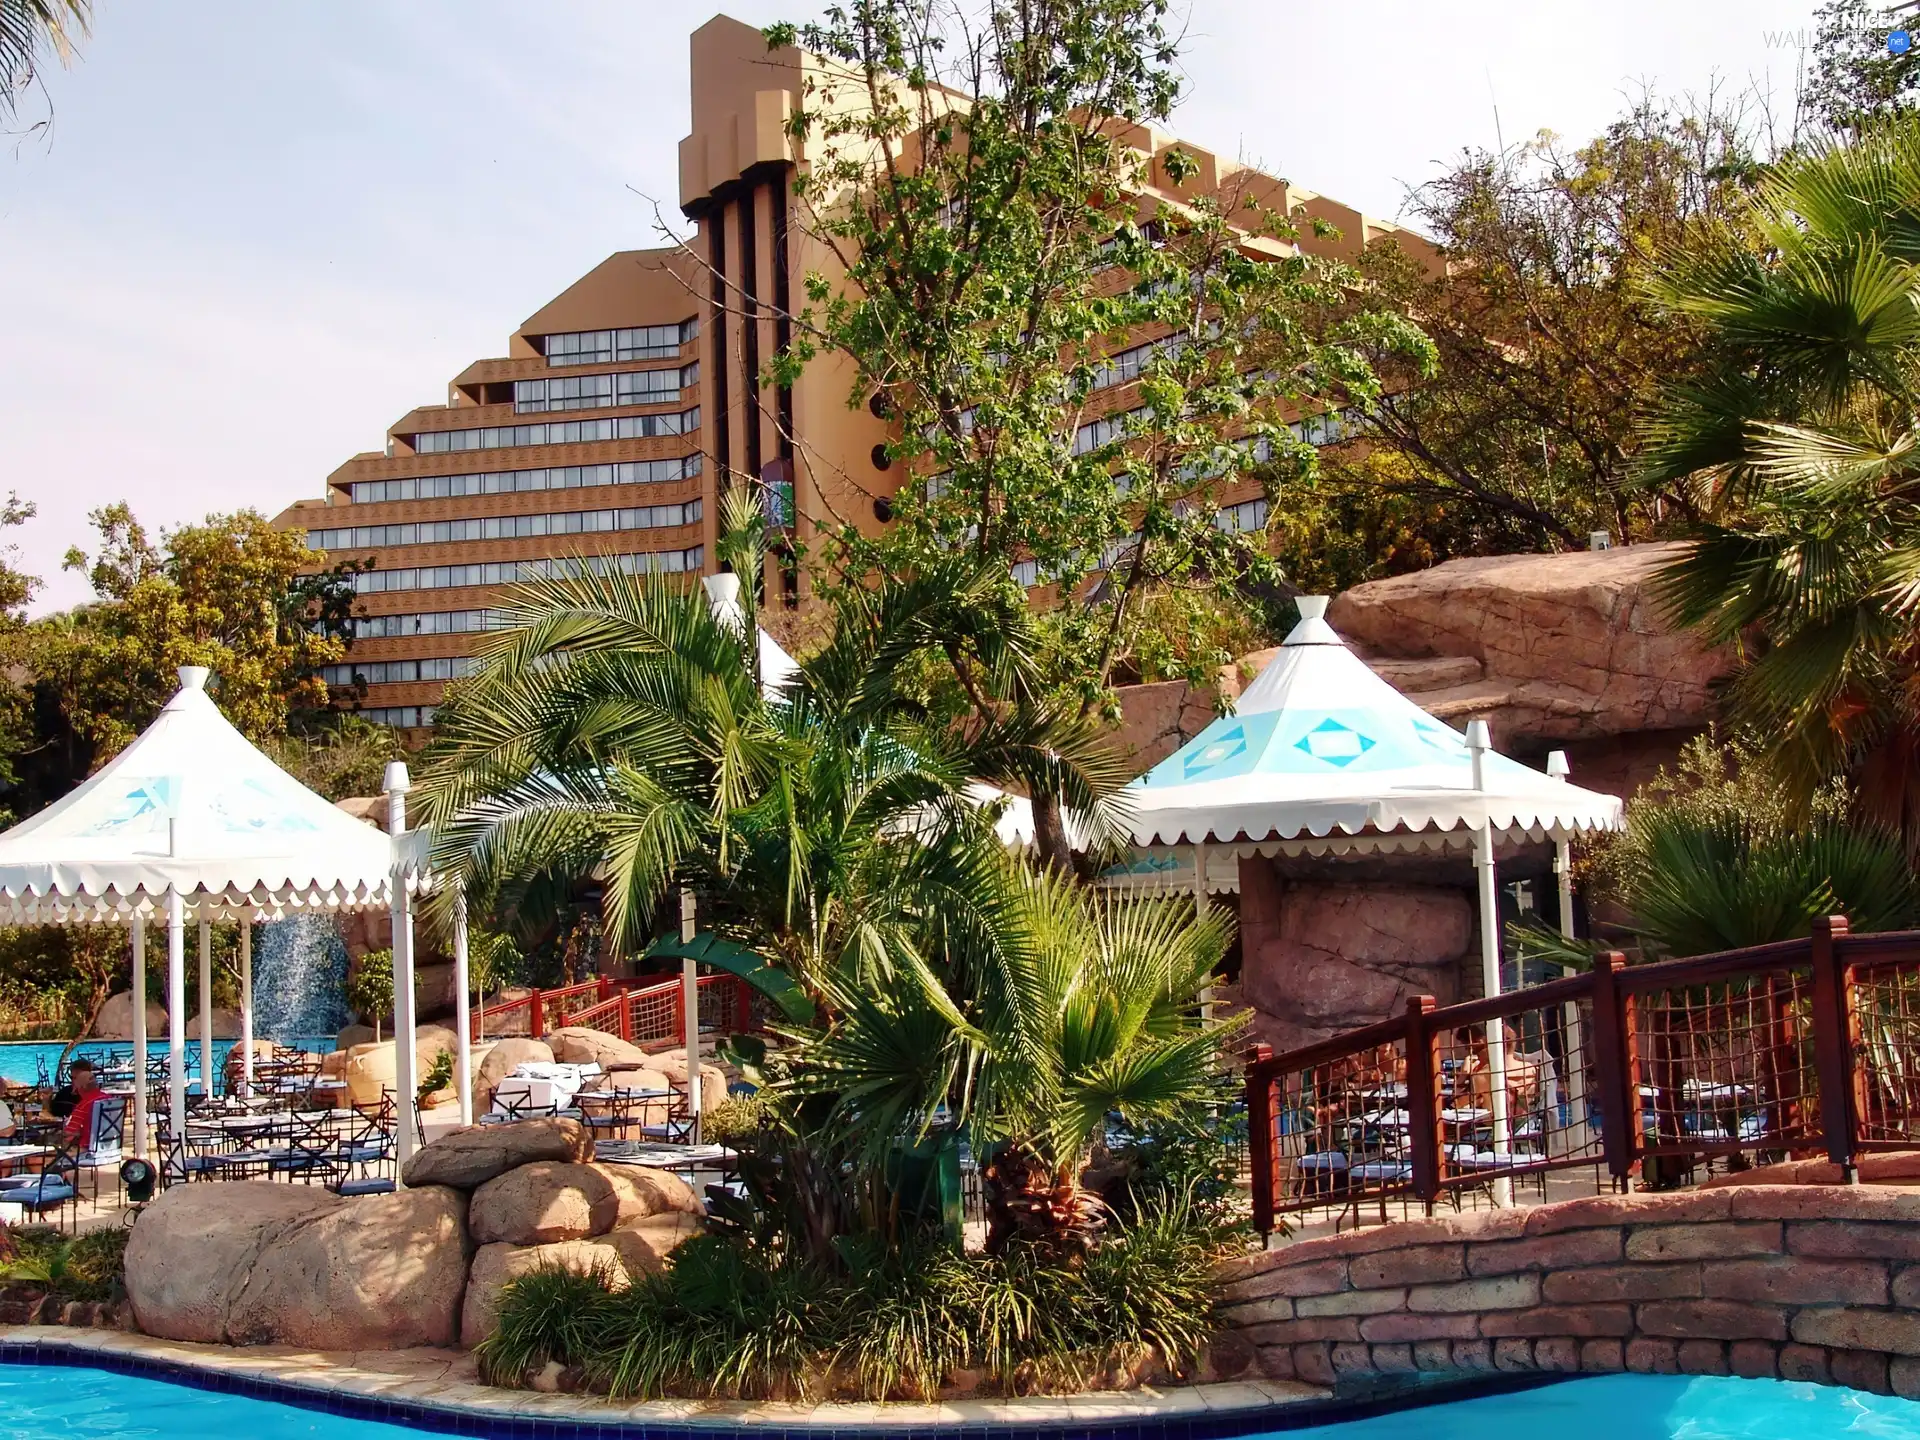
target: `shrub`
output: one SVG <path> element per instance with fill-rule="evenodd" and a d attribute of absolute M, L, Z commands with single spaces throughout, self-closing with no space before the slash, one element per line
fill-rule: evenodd
<path fill-rule="evenodd" d="M 124 1254 L 130 1231 L 118 1226 L 92 1231 L 71 1240 L 47 1226 L 28 1226 L 7 1231 L 12 1243 L 12 1254 L 0 1263 L 0 1281 L 21 1282 L 43 1286 L 48 1293 L 72 1300 L 101 1301 L 118 1298 L 124 1283 Z"/>
<path fill-rule="evenodd" d="M 841 1245 L 843 1267 L 836 1271 L 735 1237 L 704 1236 L 679 1247 L 662 1271 L 617 1290 L 606 1277 L 537 1272 L 506 1287 L 499 1330 L 479 1348 L 482 1373 L 495 1383 L 513 1384 L 549 1359 L 584 1367 L 589 1384 L 620 1398 L 804 1396 L 823 1389 L 869 1399 L 930 1398 L 959 1370 L 980 1370 L 999 1388 L 1082 1388 L 1115 1363 L 1129 1364 L 1151 1349 L 1175 1366 L 1193 1359 L 1214 1328 L 1213 1269 L 1222 1252 L 1221 1232 L 1179 1197 L 1117 1228 L 1079 1260 L 1062 1261 L 1040 1246 L 1017 1244 L 1001 1255 L 971 1255 L 932 1243 L 890 1250 L 875 1237 Z"/>

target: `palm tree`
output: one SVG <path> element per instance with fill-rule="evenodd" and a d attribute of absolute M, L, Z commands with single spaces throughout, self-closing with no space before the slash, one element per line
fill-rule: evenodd
<path fill-rule="evenodd" d="M 976 1150 L 988 1156 L 989 1248 L 1019 1240 L 1070 1251 L 1086 1246 L 1103 1224 L 1103 1206 L 1081 1178 L 1112 1113 L 1134 1126 L 1193 1118 L 1214 1096 L 1222 1058 L 1236 1027 L 1203 1024 L 1198 999 L 1219 969 L 1232 927 L 1222 912 L 1200 921 L 1185 901 L 1131 898 L 1085 888 L 1057 872 L 1003 862 L 998 879 L 1005 902 L 993 944 L 956 946 L 924 958 L 876 950 L 831 978 L 832 1021 L 800 1048 L 786 1085 L 791 1094 L 832 1099 L 852 1148 L 879 1155 L 901 1134 L 924 1128 L 942 1107 L 968 1125 Z"/>
<path fill-rule="evenodd" d="M 71 58 L 75 41 L 89 33 L 92 0 L 0 0 L 0 119 L 10 119 L 15 113 L 19 94 L 31 85 L 46 52 L 50 51 L 64 64 Z"/>
<path fill-rule="evenodd" d="M 1769 739 L 1769 758 L 1804 797 L 1832 774 L 1854 768 L 1882 816 L 1920 834 L 1920 655 L 1915 620 L 1920 600 L 1920 416 L 1920 119 L 1907 118 L 1783 162 L 1760 185 L 1748 221 L 1672 259 L 1659 285 L 1662 300 L 1706 326 L 1718 371 L 1707 383 L 1670 387 L 1646 424 L 1647 479 L 1688 488 L 1706 523 L 1659 579 L 1670 612 L 1714 642 L 1740 646 L 1745 662 L 1727 696 L 1734 720 Z"/>

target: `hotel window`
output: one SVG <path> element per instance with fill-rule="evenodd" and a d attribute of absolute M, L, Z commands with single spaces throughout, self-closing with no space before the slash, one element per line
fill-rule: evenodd
<path fill-rule="evenodd" d="M 426 476 L 392 480 L 357 482 L 350 488 L 351 503 L 359 504 L 620 485 L 668 483 L 697 477 L 702 471 L 702 456 L 695 454 L 671 459 L 442 476 Z"/>
<path fill-rule="evenodd" d="M 552 377 L 514 382 L 514 406 L 518 414 L 598 408 L 620 405 L 663 404 L 677 400 L 682 389 L 698 383 L 698 362 L 675 368 L 588 376 Z"/>
<path fill-rule="evenodd" d="M 1076 432 L 1072 452 L 1077 455 L 1086 454 L 1107 444 L 1126 433 L 1131 422 L 1147 413 L 1146 407 L 1136 407 L 1135 409 L 1103 417 L 1080 426 Z"/>
<path fill-rule="evenodd" d="M 543 352 L 550 365 L 571 365 L 672 357 L 699 332 L 697 318 L 680 323 L 610 330 L 549 334 L 543 337 Z"/>
<path fill-rule="evenodd" d="M 321 667 L 321 678 L 330 686 L 345 686 L 443 681 L 459 678 L 472 673 L 479 664 L 477 657 L 461 656 L 338 664 Z"/>
<path fill-rule="evenodd" d="M 684 503 L 596 510 L 463 518 L 394 524 L 358 526 L 308 532 L 310 549 L 393 547 L 485 540 L 498 540 L 673 527 L 698 523 L 702 517 L 702 501 L 695 499 Z"/>
<path fill-rule="evenodd" d="M 1213 518 L 1216 528 L 1229 533 L 1239 533 L 1264 530 L 1270 508 L 1267 498 L 1261 497 L 1221 508 Z"/>
<path fill-rule="evenodd" d="M 539 578 L 617 571 L 630 574 L 700 572 L 704 564 L 703 546 L 681 550 L 592 557 L 509 561 L 365 571 L 352 576 L 353 593 L 364 594 L 508 584 Z"/>
<path fill-rule="evenodd" d="M 435 706 L 402 706 L 398 707 L 371 707 L 355 710 L 351 712 L 372 723 L 398 728 L 420 728 L 433 725 Z"/>
<path fill-rule="evenodd" d="M 1174 349 L 1182 343 L 1183 337 L 1171 336 L 1109 355 L 1092 368 L 1090 380 L 1091 389 L 1096 391 L 1135 380 L 1150 364 L 1156 355 Z"/>
<path fill-rule="evenodd" d="M 354 617 L 354 639 L 378 639 L 411 637 L 420 635 L 481 632 L 491 628 L 494 623 L 494 612 L 482 609 Z"/>
<path fill-rule="evenodd" d="M 634 438 L 655 438 L 689 433 L 699 428 L 699 408 L 676 413 L 479 428 L 436 432 L 419 432 L 411 437 L 416 453 L 427 454 L 565 443 L 577 443 Z"/>

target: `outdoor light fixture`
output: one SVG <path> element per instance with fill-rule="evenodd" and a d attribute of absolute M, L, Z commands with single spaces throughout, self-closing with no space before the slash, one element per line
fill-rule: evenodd
<path fill-rule="evenodd" d="M 119 1170 L 119 1177 L 125 1189 L 128 1201 L 133 1204 L 145 1204 L 153 1198 L 156 1185 L 157 1173 L 154 1166 L 146 1160 L 134 1158 L 123 1162 Z"/>

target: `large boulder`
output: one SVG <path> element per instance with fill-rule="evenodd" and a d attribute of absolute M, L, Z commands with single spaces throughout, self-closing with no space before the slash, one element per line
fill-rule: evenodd
<path fill-rule="evenodd" d="M 256 1259 L 281 1235 L 346 1203 L 323 1189 L 262 1182 L 239 1182 L 219 1185 L 180 1185 L 169 1188 L 143 1211 L 129 1238 L 125 1262 L 127 1292 L 137 1323 L 144 1333 L 173 1340 L 219 1343 L 227 1340 L 230 1309 L 244 1290 Z"/>
<path fill-rule="evenodd" d="M 663 1075 L 676 1084 L 685 1085 L 687 1075 L 687 1064 L 684 1046 L 649 1053 L 645 1058 L 645 1068 Z M 728 1079 L 724 1069 L 703 1059 L 701 1066 L 703 1108 L 709 1110 L 723 1102 L 728 1095 Z"/>
<path fill-rule="evenodd" d="M 553 1049 L 543 1041 L 509 1037 L 490 1043 L 484 1055 L 478 1059 L 473 1088 L 476 1113 L 483 1113 L 491 1107 L 493 1093 L 499 1081 L 525 1063 L 552 1063 L 556 1057 Z"/>
<path fill-rule="evenodd" d="M 242 1017 L 237 1010 L 215 1007 L 212 1012 L 213 1034 L 216 1039 L 239 1039 L 242 1032 Z M 197 1013 L 188 1020 L 187 1035 L 191 1038 L 197 1039 L 201 1032 L 201 1016 Z"/>
<path fill-rule="evenodd" d="M 1432 994 L 1444 1005 L 1458 998 L 1461 959 L 1472 946 L 1474 913 L 1468 892 L 1460 888 L 1389 883 L 1282 882 L 1268 859 L 1254 855 L 1241 860 L 1242 995 L 1255 1010 L 1254 1033 L 1282 1052 L 1403 1013 L 1408 997 Z"/>
<path fill-rule="evenodd" d="M 517 1167 L 486 1182 L 473 1192 L 469 1224 L 476 1242 L 532 1245 L 588 1238 L 606 1233 L 620 1220 L 622 1198 L 600 1168 L 584 1164 L 542 1161 Z"/>
<path fill-rule="evenodd" d="M 702 1216 L 705 1209 L 692 1187 L 685 1181 L 669 1173 L 636 1166 L 598 1163 L 588 1167 L 604 1177 L 617 1198 L 616 1228 L 660 1216 L 678 1214 Z"/>
<path fill-rule="evenodd" d="M 1733 667 L 1730 651 L 1705 647 L 1694 633 L 1669 624 L 1652 592 L 1653 575 L 1679 553 L 1678 545 L 1662 543 L 1586 552 L 1468 558 L 1356 586 L 1333 600 L 1326 618 L 1348 641 L 1385 664 L 1376 667 L 1442 718 L 1488 717 L 1503 750 L 1658 731 L 1696 731 L 1714 716 L 1715 686 Z"/>
<path fill-rule="evenodd" d="M 605 1070 L 636 1068 L 647 1064 L 649 1057 L 645 1050 L 616 1036 L 588 1028 L 565 1027 L 548 1033 L 547 1038 L 555 1059 L 570 1064 L 598 1064 Z"/>
<path fill-rule="evenodd" d="M 96 1018 L 92 1034 L 99 1039 L 124 1041 L 133 1039 L 133 1004 L 131 991 L 114 994 L 107 999 Z M 147 1028 L 149 1036 L 164 1037 L 168 1034 L 168 1018 L 166 1010 L 161 1005 L 150 1002 L 146 1007 Z"/>
<path fill-rule="evenodd" d="M 229 1313 L 226 1339 L 235 1344 L 285 1344 L 332 1350 L 383 1350 L 456 1344 L 471 1249 L 465 1222 L 467 1196 L 447 1187 L 430 1186 L 345 1201 L 280 1234 L 263 1247 Z"/>
<path fill-rule="evenodd" d="M 578 1121 L 562 1118 L 542 1118 L 497 1125 L 475 1126 L 449 1133 L 415 1151 L 404 1166 L 403 1177 L 408 1186 L 442 1185 L 471 1190 L 519 1166 L 541 1161 L 586 1162 L 593 1157 L 592 1135 Z"/>
<path fill-rule="evenodd" d="M 342 1076 L 346 1080 L 350 1104 L 357 1106 L 376 1106 L 384 1092 L 395 1092 L 396 1048 L 394 1041 L 390 1040 L 354 1046 L 347 1051 Z M 436 1025 L 423 1025 L 415 1028 L 415 1079 L 425 1077 L 438 1055 L 457 1048 L 457 1036 L 452 1030 Z"/>
<path fill-rule="evenodd" d="M 702 1229 L 697 1219 L 678 1214 L 656 1217 L 616 1229 L 600 1237 L 524 1247 L 501 1243 L 482 1245 L 474 1254 L 464 1300 L 461 1325 L 461 1343 L 470 1348 L 491 1334 L 497 1323 L 501 1292 L 509 1282 L 538 1270 L 560 1267 L 584 1275 L 599 1272 L 616 1289 L 643 1275 L 658 1272 L 673 1249 Z"/>

